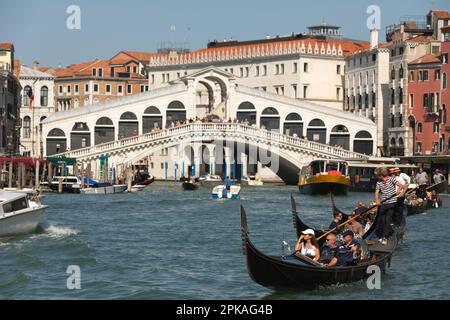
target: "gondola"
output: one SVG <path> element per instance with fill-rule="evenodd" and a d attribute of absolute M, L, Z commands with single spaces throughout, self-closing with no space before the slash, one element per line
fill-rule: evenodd
<path fill-rule="evenodd" d="M 199 184 L 194 180 L 187 180 L 183 182 L 182 186 L 184 190 L 188 191 L 197 190 L 199 188 Z"/>
<path fill-rule="evenodd" d="M 324 267 L 320 264 L 310 259 L 295 254 L 286 256 L 268 256 L 258 250 L 253 244 L 250 239 L 247 224 L 247 217 L 244 209 L 241 205 L 241 227 L 243 246 L 243 252 L 246 257 L 247 269 L 250 276 L 254 281 L 263 286 L 273 288 L 279 288 L 286 287 L 302 289 L 313 289 L 320 286 L 326 286 L 335 284 L 352 282 L 361 280 L 371 275 L 367 271 L 370 266 L 375 265 L 379 267 L 384 273 L 386 269 L 390 264 L 390 261 L 397 244 L 397 239 L 395 235 L 391 236 L 388 240 L 388 245 L 384 246 L 374 246 L 370 248 L 371 258 L 359 261 L 356 266 L 340 267 Z"/>
<path fill-rule="evenodd" d="M 440 208 L 441 207 L 443 202 L 442 198 L 438 196 L 436 200 L 435 201 L 431 200 L 427 200 L 426 207 L 427 210 L 430 209 Z M 437 208 L 436 206 L 437 203 Z"/>
<path fill-rule="evenodd" d="M 420 204 L 422 205 L 417 205 L 405 204 L 405 206 L 407 210 L 407 215 L 410 216 L 424 213 L 426 211 L 427 207 L 427 200 L 425 200 Z"/>

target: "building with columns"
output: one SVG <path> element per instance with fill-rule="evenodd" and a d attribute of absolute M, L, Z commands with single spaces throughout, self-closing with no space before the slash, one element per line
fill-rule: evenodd
<path fill-rule="evenodd" d="M 299 167 L 293 168 L 292 163 L 302 164 L 324 154 L 324 150 L 331 150 L 335 156 L 352 157 L 354 151 L 360 154 L 374 154 L 377 131 L 375 124 L 367 118 L 342 112 L 330 107 L 275 94 L 239 84 L 235 75 L 214 66 L 210 66 L 173 81 L 162 87 L 142 93 L 76 109 L 55 113 L 43 121 L 44 153 L 48 156 L 68 151 L 67 156 L 78 157 L 88 155 L 93 167 L 98 161 L 98 156 L 109 152 L 109 148 L 114 149 L 110 162 L 119 165 L 126 163 L 147 163 L 152 174 L 159 179 L 191 173 L 197 175 L 210 171 L 215 173 L 224 174 L 231 172 L 231 164 L 244 158 L 254 165 L 239 167 L 240 174 L 249 170 L 262 176 L 270 175 L 260 160 L 250 153 L 245 156 L 234 150 L 232 146 L 243 139 L 236 130 L 218 132 L 215 126 L 202 132 L 189 131 L 181 125 L 190 119 L 208 117 L 209 122 L 232 118 L 242 124 L 239 128 L 246 138 L 250 132 L 255 139 L 273 133 L 274 137 L 266 143 L 278 145 L 279 139 L 290 141 L 282 144 L 290 151 L 297 144 L 314 145 L 318 154 L 310 153 L 307 148 L 301 148 L 295 156 L 287 153 L 283 157 L 283 180 L 296 181 Z M 205 82 L 219 90 L 216 102 L 205 112 L 197 98 Z M 217 148 L 215 142 L 217 137 L 232 144 L 230 148 Z M 148 142 L 127 148 L 127 144 L 133 141 L 139 142 L 149 138 Z M 169 134 L 177 135 L 161 141 Z M 288 175 L 286 167 L 292 170 Z"/>
<path fill-rule="evenodd" d="M 180 52 L 167 50 L 150 58 L 147 68 L 150 89 L 160 88 L 167 85 L 172 81 L 212 65 L 226 72 L 233 74 L 236 78 L 236 83 L 271 93 L 303 101 L 308 101 L 342 110 L 345 57 L 354 53 L 368 48 L 368 42 L 344 39 L 340 33 L 339 27 L 322 24 L 323 25 L 310 27 L 308 34 L 294 34 L 287 36 L 278 36 L 255 40 L 245 41 L 227 40 L 209 42 L 207 48 L 201 49 L 191 52 Z M 198 92 L 198 105 L 208 108 L 216 101 L 218 89 L 206 80 L 202 85 L 203 89 Z"/>
<path fill-rule="evenodd" d="M 22 88 L 21 94 L 22 98 L 22 102 L 20 112 L 20 116 L 22 124 L 21 143 L 20 153 L 26 156 L 37 157 L 42 157 L 43 153 L 43 143 L 41 133 L 42 128 L 41 123 L 50 114 L 54 112 L 54 78 L 51 74 L 42 72 L 38 70 L 22 65 L 20 68 L 20 81 Z M 33 101 L 30 99 L 28 93 L 31 89 L 34 97 Z"/>
<path fill-rule="evenodd" d="M 0 43 L 0 155 L 19 155 L 20 133 L 20 95 L 21 87 L 18 78 L 18 69 L 20 66 L 20 62 L 14 59 L 14 45 L 11 43 Z"/>

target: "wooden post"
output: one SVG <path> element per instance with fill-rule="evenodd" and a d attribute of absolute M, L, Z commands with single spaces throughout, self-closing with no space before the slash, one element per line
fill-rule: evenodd
<path fill-rule="evenodd" d="M 81 162 L 81 188 L 84 189 L 85 187 L 85 177 L 84 162 Z"/>
<path fill-rule="evenodd" d="M 127 192 L 131 192 L 132 184 L 132 168 L 130 167 L 128 167 L 127 172 Z"/>
<path fill-rule="evenodd" d="M 53 167 L 51 162 L 49 162 L 48 165 L 48 179 L 47 179 L 50 183 L 53 179 Z"/>
<path fill-rule="evenodd" d="M 35 189 L 38 190 L 40 189 L 40 181 L 39 177 L 40 177 L 39 173 L 40 165 L 40 161 L 38 160 L 36 160 L 35 173 Z"/>
<path fill-rule="evenodd" d="M 2 166 L 1 180 L 3 184 L 4 182 L 5 184 L 6 178 L 6 174 L 5 176 L 6 168 L 6 159 Z"/>
<path fill-rule="evenodd" d="M 64 178 L 60 177 L 58 179 L 58 193 L 62 193 L 63 191 L 63 182 L 62 184 L 63 179 Z"/>
<path fill-rule="evenodd" d="M 9 164 L 9 169 L 8 186 L 10 188 L 12 188 L 13 172 L 13 163 L 11 158 L 11 162 Z"/>
<path fill-rule="evenodd" d="M 42 169 L 42 174 L 41 181 L 46 181 L 45 176 L 47 169 L 47 165 L 48 164 L 44 163 L 43 170 Z"/>
<path fill-rule="evenodd" d="M 22 188 L 22 163 L 18 163 L 17 170 L 17 177 L 16 182 L 16 186 L 20 191 Z"/>
<path fill-rule="evenodd" d="M 118 185 L 119 183 L 119 175 L 118 166 L 116 162 L 115 169 L 116 170 L 115 177 L 115 184 Z"/>

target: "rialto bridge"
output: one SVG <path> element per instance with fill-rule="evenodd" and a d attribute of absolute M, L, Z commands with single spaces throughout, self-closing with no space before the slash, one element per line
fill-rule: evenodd
<path fill-rule="evenodd" d="M 375 153 L 376 125 L 368 119 L 305 101 L 268 93 L 262 90 L 236 85 L 234 75 L 210 67 L 174 81 L 159 89 L 55 114 L 43 121 L 44 153 L 48 156 L 56 154 L 76 158 L 79 163 L 89 164 L 94 177 L 101 178 L 104 171 L 100 167 L 100 159 L 108 159 L 108 174 L 122 169 L 124 165 L 135 164 L 144 161 L 149 167 L 150 172 L 158 178 L 173 178 L 189 174 L 201 175 L 205 172 L 230 175 L 247 175 L 248 171 L 255 173 L 269 168 L 287 183 L 296 183 L 299 168 L 315 158 L 363 158 Z M 219 119 L 231 119 L 232 123 L 218 123 Z M 195 121 L 207 117 L 205 122 Z"/>

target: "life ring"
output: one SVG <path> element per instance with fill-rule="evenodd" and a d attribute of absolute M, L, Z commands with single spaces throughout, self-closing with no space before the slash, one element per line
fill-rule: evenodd
<path fill-rule="evenodd" d="M 360 176 L 358 175 L 356 175 L 355 174 L 354 179 L 355 184 L 359 184 L 360 180 Z"/>

